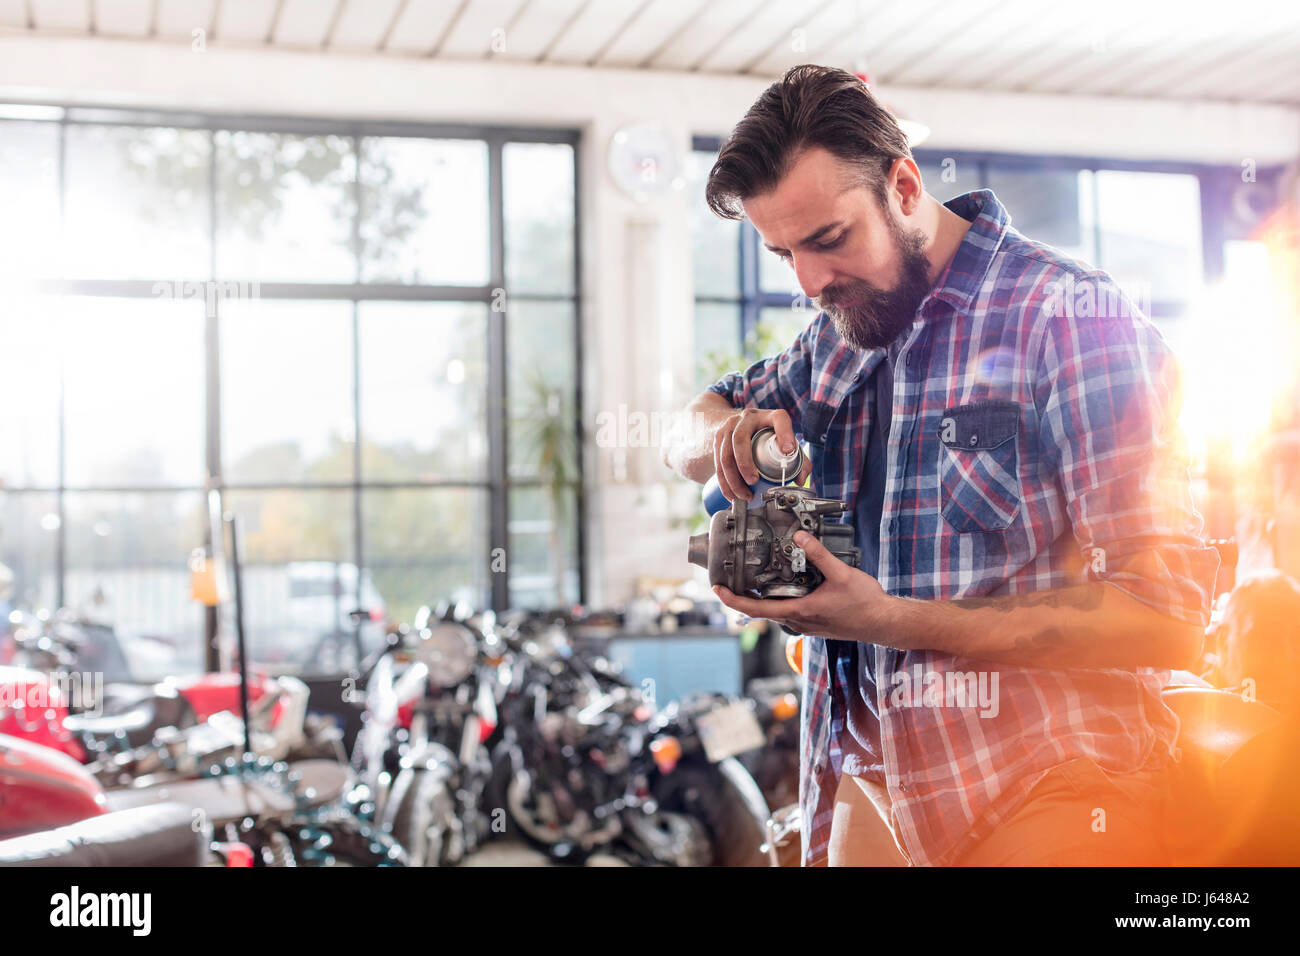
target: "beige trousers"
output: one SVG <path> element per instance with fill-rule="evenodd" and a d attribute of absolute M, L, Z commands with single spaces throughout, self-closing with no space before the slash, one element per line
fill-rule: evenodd
<path fill-rule="evenodd" d="M 1167 767 L 1145 769 L 1125 774 L 1109 774 L 1088 758 L 1077 758 L 1052 769 L 1034 786 L 1022 807 L 955 864 L 961 866 L 1169 866 L 1171 861 L 1161 832 L 1167 809 Z M 905 866 L 910 864 L 893 837 L 889 796 L 881 785 L 844 775 L 837 790 L 828 851 L 829 866 Z"/>
<path fill-rule="evenodd" d="M 873 782 L 847 775 L 841 776 L 835 799 L 834 814 L 828 848 L 828 866 L 909 866 L 908 861 L 895 842 L 890 823 L 890 800 L 885 788 Z"/>

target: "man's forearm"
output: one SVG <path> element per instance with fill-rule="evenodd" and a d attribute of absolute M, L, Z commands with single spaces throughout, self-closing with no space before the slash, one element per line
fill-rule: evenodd
<path fill-rule="evenodd" d="M 701 483 L 706 482 L 714 473 L 714 439 L 718 426 L 725 420 L 736 413 L 736 409 L 722 396 L 714 392 L 706 391 L 687 404 L 678 426 L 671 435 L 664 456 L 665 465 L 682 477 Z"/>
<path fill-rule="evenodd" d="M 1013 596 L 935 601 L 893 597 L 872 623 L 873 634 L 864 634 L 864 639 L 902 648 L 931 649 L 946 653 L 1021 666 L 1052 668 L 1132 668 L 1142 666 L 1185 668 L 1200 654 L 1201 629 L 1164 616 L 1116 588 L 1099 581 L 1076 586 Z"/>

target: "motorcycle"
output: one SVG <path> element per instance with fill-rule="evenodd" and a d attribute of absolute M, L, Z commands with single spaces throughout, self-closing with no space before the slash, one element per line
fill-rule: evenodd
<path fill-rule="evenodd" d="M 485 743 L 496 729 L 495 660 L 485 653 L 470 622 L 470 611 L 464 607 L 420 608 L 411 628 L 399 627 L 390 633 L 387 645 L 353 680 L 365 679 L 363 727 L 352 755 L 362 780 L 357 809 L 405 847 L 414 866 L 453 866 L 477 849 L 488 834 L 489 822 L 482 812 L 483 794 L 492 770 Z"/>
<path fill-rule="evenodd" d="M 507 622 L 496 635 L 510 653 L 503 665 L 509 680 L 501 707 L 503 733 L 492 754 L 497 769 L 493 791 L 526 841 L 556 859 L 577 863 L 600 850 L 633 864 L 670 865 L 763 865 L 759 849 L 767 807 L 755 782 L 731 753 L 706 754 L 696 711 L 672 705 L 659 714 L 603 656 L 575 652 L 560 621 L 524 613 Z"/>
<path fill-rule="evenodd" d="M 166 762 L 160 753 L 173 746 L 178 733 L 215 721 L 230 722 L 239 708 L 239 681 L 237 673 L 215 673 L 168 679 L 150 686 L 127 683 L 98 684 L 85 679 L 99 674 L 85 669 L 99 658 L 83 659 L 81 653 L 87 645 L 62 615 L 26 617 L 15 631 L 18 665 L 0 667 L 0 731 L 50 746 L 92 766 L 107 786 L 127 785 L 134 776 L 153 772 Z M 340 734 L 327 719 L 307 714 L 308 687 L 294 677 L 255 675 L 248 681 L 255 752 L 277 758 L 303 759 L 333 756 L 345 763 Z M 64 626 L 52 627 L 50 621 L 62 621 Z"/>
<path fill-rule="evenodd" d="M 274 762 L 264 757 L 233 761 L 211 770 L 205 777 L 106 791 L 88 770 L 62 752 L 17 738 L 0 735 L 0 859 L 36 862 L 63 854 L 57 840 L 44 842 L 48 846 L 12 845 L 8 841 L 94 822 L 98 818 L 121 817 L 136 826 L 160 819 L 169 833 L 161 847 L 141 847 L 140 854 L 155 849 L 170 859 L 198 834 L 204 834 L 212 854 L 229 865 L 303 866 L 350 865 L 403 865 L 406 859 L 400 848 L 348 813 L 343 805 L 348 769 L 330 761 Z M 163 865 L 139 854 L 116 863 Z M 178 814 L 184 826 L 175 825 Z"/>

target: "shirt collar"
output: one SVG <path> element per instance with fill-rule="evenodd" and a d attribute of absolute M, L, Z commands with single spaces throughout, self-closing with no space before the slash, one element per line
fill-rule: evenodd
<path fill-rule="evenodd" d="M 951 261 L 920 308 L 921 315 L 928 318 L 937 314 L 934 302 L 944 302 L 960 314 L 969 310 L 993 263 L 994 258 L 1011 224 L 1010 216 L 991 190 L 981 189 L 960 195 L 944 203 L 945 207 L 972 223 Z"/>

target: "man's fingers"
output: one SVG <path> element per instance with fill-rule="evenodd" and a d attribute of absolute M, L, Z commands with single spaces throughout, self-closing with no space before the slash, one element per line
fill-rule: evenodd
<path fill-rule="evenodd" d="M 778 410 L 772 415 L 771 422 L 780 448 L 785 455 L 793 452 L 796 447 L 795 438 L 789 414 L 782 410 Z"/>
<path fill-rule="evenodd" d="M 752 452 L 750 442 L 752 437 L 753 429 L 742 428 L 738 426 L 732 432 L 730 438 L 731 449 L 736 461 L 740 475 L 744 478 L 745 486 L 755 483 L 759 478 L 752 459 Z"/>
<path fill-rule="evenodd" d="M 803 599 L 773 599 L 761 600 L 735 594 L 727 588 L 719 585 L 712 589 L 724 605 L 752 618 L 771 620 L 779 622 L 790 621 L 792 615 L 796 614 L 800 606 L 798 602 Z"/>
<path fill-rule="evenodd" d="M 750 617 L 760 618 L 765 617 L 760 609 L 764 602 L 735 594 L 725 587 L 716 585 L 713 590 L 724 605 Z"/>
<path fill-rule="evenodd" d="M 829 551 L 820 540 L 807 532 L 801 531 L 794 536 L 794 543 L 803 549 L 808 558 L 824 576 L 828 581 L 838 579 L 847 568 L 845 564 Z"/>
<path fill-rule="evenodd" d="M 717 436 L 716 467 L 720 488 L 729 501 L 744 500 L 748 501 L 752 496 L 747 484 L 742 478 L 733 455 L 730 435 L 724 431 Z"/>

